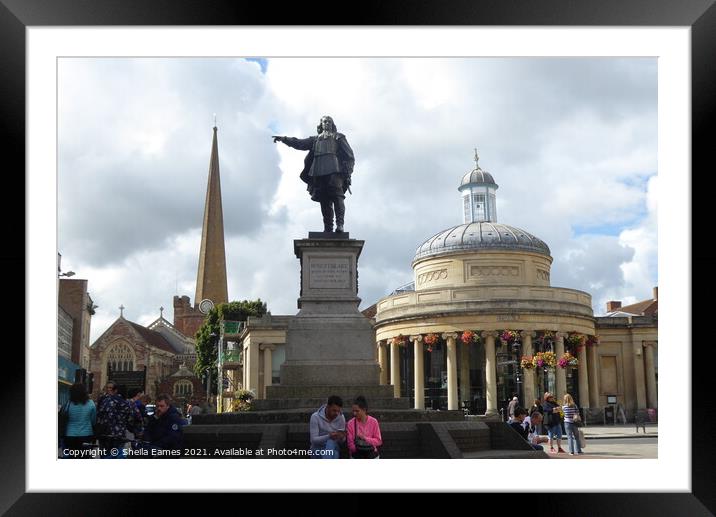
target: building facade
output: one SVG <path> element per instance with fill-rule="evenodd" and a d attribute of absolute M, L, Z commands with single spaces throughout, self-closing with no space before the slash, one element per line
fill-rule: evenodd
<path fill-rule="evenodd" d="M 550 285 L 552 258 L 547 244 L 527 231 L 497 221 L 496 199 L 498 186 L 491 174 L 481 169 L 476 152 L 474 169 L 464 175 L 458 188 L 464 223 L 439 232 L 418 246 L 412 264 L 415 279 L 362 312 L 375 323 L 376 359 L 381 369 L 381 384 L 392 385 L 395 397 L 408 397 L 416 409 L 468 409 L 473 413 L 489 415 L 502 414 L 515 394 L 526 408 L 550 390 L 559 399 L 569 392 L 591 421 L 603 421 L 607 414 L 633 419 L 637 415 L 655 417 L 657 405 L 657 300 L 641 302 L 595 318 L 589 292 Z M 267 369 L 279 370 L 278 354 L 284 343 L 289 316 L 259 319 L 250 319 L 240 336 L 242 386 L 263 399 L 267 385 L 278 381 Z"/>
<path fill-rule="evenodd" d="M 377 352 L 383 382 L 393 385 L 395 396 L 411 397 L 415 408 L 467 409 L 488 415 L 502 413 L 514 395 L 528 408 L 548 390 L 559 399 L 569 392 L 592 420 L 604 418 L 604 409 L 614 398 L 628 419 L 656 408 L 656 325 L 637 316 L 625 318 L 595 318 L 589 293 L 550 285 L 551 254 L 546 243 L 522 229 L 498 223 L 495 206 L 497 185 L 491 175 L 480 168 L 476 153 L 474 169 L 463 176 L 460 186 L 464 223 L 433 235 L 417 248 L 413 263 L 414 283 L 379 301 L 374 308 Z"/>

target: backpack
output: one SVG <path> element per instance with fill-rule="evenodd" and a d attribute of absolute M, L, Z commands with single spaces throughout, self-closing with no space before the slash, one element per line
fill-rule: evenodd
<path fill-rule="evenodd" d="M 58 416 L 58 438 L 62 438 L 66 436 L 66 431 L 69 420 L 69 406 L 70 402 L 68 400 L 59 411 Z"/>

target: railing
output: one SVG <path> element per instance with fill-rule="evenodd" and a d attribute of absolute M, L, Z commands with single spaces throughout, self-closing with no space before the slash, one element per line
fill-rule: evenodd
<path fill-rule="evenodd" d="M 240 321 L 222 321 L 224 335 L 231 334 L 239 334 L 242 330 L 246 322 Z"/>
<path fill-rule="evenodd" d="M 232 350 L 225 350 L 222 357 L 223 363 L 241 363 L 241 359 L 242 359 L 240 350 Z"/>

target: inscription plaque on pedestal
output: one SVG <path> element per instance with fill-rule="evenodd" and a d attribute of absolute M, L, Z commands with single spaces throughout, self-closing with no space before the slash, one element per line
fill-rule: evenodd
<path fill-rule="evenodd" d="M 347 289 L 351 287 L 350 282 L 350 262 L 348 258 L 343 259 L 337 258 L 313 258 L 310 260 L 309 277 L 309 287 L 315 289 Z"/>

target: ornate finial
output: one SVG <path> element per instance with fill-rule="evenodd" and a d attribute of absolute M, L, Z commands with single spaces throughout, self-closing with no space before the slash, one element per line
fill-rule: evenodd
<path fill-rule="evenodd" d="M 122 305 L 119 306 L 120 312 L 120 317 L 123 317 L 123 311 L 125 308 L 122 303 Z"/>
<path fill-rule="evenodd" d="M 476 169 L 479 169 L 478 160 L 479 160 L 479 156 L 476 148 L 474 148 L 475 155 L 474 156 L 475 163 L 476 167 Z"/>
<path fill-rule="evenodd" d="M 213 116 L 214 124 L 214 128 L 218 127 L 217 126 L 216 117 L 216 113 L 214 113 Z"/>
<path fill-rule="evenodd" d="M 163 318 L 163 313 L 164 307 L 162 306 L 161 305 L 159 309 L 160 311 L 160 318 Z"/>

